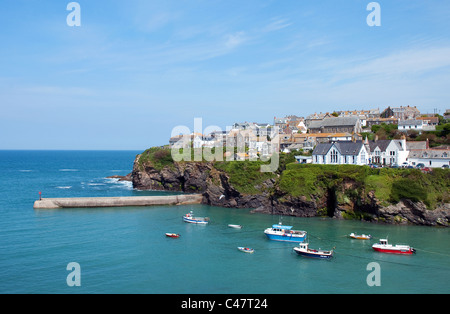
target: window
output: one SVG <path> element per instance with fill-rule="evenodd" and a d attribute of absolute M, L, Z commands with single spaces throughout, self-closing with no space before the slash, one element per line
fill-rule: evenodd
<path fill-rule="evenodd" d="M 331 152 L 331 163 L 338 163 L 338 155 L 337 151 L 333 149 Z"/>

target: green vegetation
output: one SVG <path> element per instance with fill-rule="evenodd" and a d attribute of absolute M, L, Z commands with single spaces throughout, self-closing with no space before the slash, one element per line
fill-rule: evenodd
<path fill-rule="evenodd" d="M 437 204 L 450 202 L 450 170 L 437 168 L 428 174 L 416 169 L 371 168 L 366 166 L 344 165 L 331 165 L 297 164 L 294 158 L 295 153 L 289 154 L 280 154 L 280 164 L 278 169 L 275 173 L 269 172 L 264 173 L 260 171 L 261 166 L 270 162 L 256 161 L 217 161 L 213 164 L 216 169 L 227 174 L 231 185 L 239 192 L 243 194 L 257 194 L 270 189 L 262 184 L 269 179 L 274 179 L 275 184 L 268 192 L 284 197 L 286 195 L 297 197 L 303 196 L 308 200 L 321 198 L 334 192 L 338 203 L 361 205 L 369 192 L 373 192 L 378 201 L 384 206 L 396 203 L 403 199 L 407 199 L 424 202 L 429 209 L 435 208 Z M 166 167 L 175 167 L 169 148 L 153 147 L 142 153 L 138 163 L 142 171 L 144 165 L 149 164 L 159 171 Z"/>
<path fill-rule="evenodd" d="M 362 185 L 363 180 L 366 170 L 371 168 L 351 165 L 316 165 L 310 164 L 306 165 L 302 164 L 289 164 L 278 181 L 278 187 L 281 192 L 289 194 L 293 196 L 305 196 L 307 200 L 310 200 L 312 195 L 320 197 L 324 195 L 328 190 L 333 189 L 347 181 L 356 182 L 358 186 Z"/>
<path fill-rule="evenodd" d="M 166 148 L 156 147 L 152 147 L 143 152 L 140 157 L 138 162 L 141 169 L 143 169 L 143 166 L 150 163 L 155 169 L 159 171 L 163 169 L 166 166 L 172 167 L 174 162 L 172 158 L 170 149 Z"/>
<path fill-rule="evenodd" d="M 404 134 L 407 141 L 424 141 L 428 139 L 430 147 L 434 147 L 442 145 L 450 145 L 450 123 L 443 124 L 443 120 L 440 119 L 440 124 L 436 126 L 436 131 L 424 131 L 420 134 L 416 130 L 400 131 L 398 130 L 398 126 L 395 124 L 387 124 L 383 123 L 380 125 L 374 125 L 370 128 L 372 132 L 362 132 L 361 134 L 364 140 L 367 136 L 369 140 L 374 140 L 376 135 L 380 140 L 389 139 L 400 139 Z"/>
<path fill-rule="evenodd" d="M 365 193 L 373 191 L 377 199 L 384 205 L 391 203 L 396 203 L 402 199 L 407 199 L 424 202 L 430 209 L 435 207 L 439 202 L 450 202 L 450 171 L 446 169 L 435 169 L 429 174 L 416 169 L 402 169 L 380 168 L 374 169 L 365 166 L 343 165 L 311 165 L 289 164 L 277 182 L 279 190 L 284 193 L 294 196 L 304 195 L 308 200 L 312 197 L 320 197 L 331 190 L 336 192 L 339 202 L 344 203 L 351 202 L 358 204 Z M 351 189 L 346 189 L 346 184 L 351 185 Z"/>
<path fill-rule="evenodd" d="M 261 192 L 261 188 L 257 189 L 263 182 L 269 179 L 276 177 L 276 173 L 266 172 L 261 172 L 260 169 L 261 165 L 266 164 L 266 162 L 258 161 L 225 161 L 221 162 L 215 162 L 215 168 L 223 171 L 229 175 L 231 185 L 242 194 L 257 194 Z"/>

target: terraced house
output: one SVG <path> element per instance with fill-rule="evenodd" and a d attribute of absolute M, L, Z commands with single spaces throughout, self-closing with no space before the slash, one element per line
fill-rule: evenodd
<path fill-rule="evenodd" d="M 384 140 L 368 141 L 367 139 L 364 141 L 359 140 L 347 141 L 339 141 L 331 143 L 322 143 L 317 145 L 312 154 L 313 156 L 312 162 L 318 164 L 343 164 L 366 165 L 373 163 L 392 166 L 393 165 L 400 165 L 407 161 L 409 152 L 407 148 L 407 144 L 405 138 L 398 140 Z"/>

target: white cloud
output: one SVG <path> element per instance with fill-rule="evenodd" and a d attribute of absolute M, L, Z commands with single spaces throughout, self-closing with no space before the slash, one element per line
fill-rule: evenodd
<path fill-rule="evenodd" d="M 397 52 L 381 57 L 370 59 L 341 72 L 346 76 L 393 76 L 416 75 L 450 66 L 450 47 L 437 47 L 439 48 L 421 49 L 410 49 Z"/>
<path fill-rule="evenodd" d="M 278 18 L 277 19 L 273 19 L 273 21 L 263 28 L 264 33 L 265 32 L 269 32 L 279 30 L 290 26 L 293 24 L 289 22 L 288 19 Z"/>
<path fill-rule="evenodd" d="M 240 45 L 244 43 L 247 39 L 245 33 L 246 32 L 241 31 L 233 34 L 229 34 L 225 36 L 225 44 L 226 48 L 231 49 L 235 48 Z"/>

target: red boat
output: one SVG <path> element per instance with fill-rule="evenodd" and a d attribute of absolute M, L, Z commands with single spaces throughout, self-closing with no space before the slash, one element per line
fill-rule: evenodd
<path fill-rule="evenodd" d="M 394 245 L 388 244 L 388 240 L 386 239 L 380 239 L 379 243 L 373 244 L 372 248 L 376 251 L 379 252 L 385 253 L 400 254 L 412 254 L 416 252 L 417 251 L 413 248 L 407 245 Z"/>
<path fill-rule="evenodd" d="M 171 233 L 166 233 L 165 235 L 168 237 L 174 238 L 178 238 L 181 236 L 179 234 Z"/>

